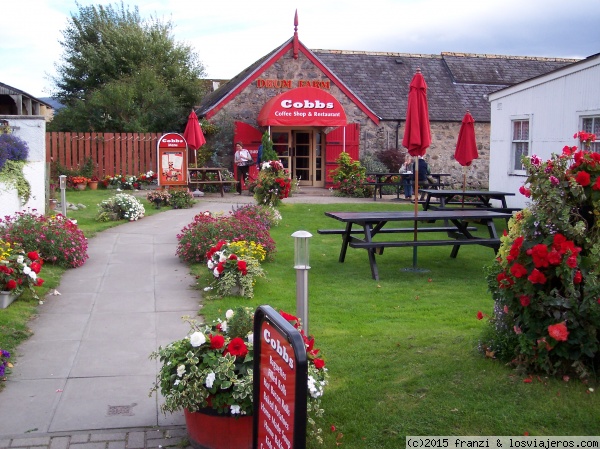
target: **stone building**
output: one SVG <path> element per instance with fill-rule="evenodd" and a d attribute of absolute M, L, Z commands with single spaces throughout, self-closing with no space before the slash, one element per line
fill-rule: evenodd
<path fill-rule="evenodd" d="M 468 109 L 474 118 L 479 155 L 468 171 L 467 184 L 472 187 L 488 188 L 490 133 L 490 108 L 487 95 L 493 92 L 575 62 L 567 59 L 450 53 L 436 55 L 325 50 L 309 50 L 298 40 L 296 18 L 294 35 L 282 45 L 260 59 L 203 99 L 197 111 L 200 117 L 217 124 L 229 120 L 235 123 L 231 144 L 233 155 L 233 142 L 242 141 L 251 152 L 256 154 L 262 133 L 268 130 L 284 165 L 288 166 L 301 185 L 324 187 L 332 185 L 330 173 L 340 152 L 345 151 L 354 159 L 388 149 L 406 152 L 401 144 L 403 135 L 410 81 L 419 67 L 427 83 L 432 142 L 426 156 L 433 172 L 452 174 L 451 184 L 462 184 L 463 169 L 454 159 L 454 151 L 462 119 Z M 329 110 L 341 120 L 335 123 L 326 120 Z"/>

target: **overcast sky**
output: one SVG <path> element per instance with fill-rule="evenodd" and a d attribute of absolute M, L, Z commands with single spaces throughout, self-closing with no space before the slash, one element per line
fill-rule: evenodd
<path fill-rule="evenodd" d="M 154 16 L 174 23 L 174 39 L 189 44 L 198 54 L 205 67 L 209 78 L 229 79 L 257 60 L 292 37 L 294 13 L 297 8 L 299 20 L 299 39 L 310 49 L 357 50 L 361 51 L 438 54 L 444 51 L 486 54 L 581 58 L 600 52 L 600 0 L 304 0 L 297 2 L 286 0 L 223 0 L 210 2 L 206 0 L 123 0 L 126 6 L 138 5 L 142 17 Z M 7 0 L 2 2 L 0 34 L 0 81 L 36 97 L 48 97 L 52 86 L 49 76 L 55 75 L 54 66 L 60 59 L 62 49 L 59 43 L 71 13 L 78 11 L 74 0 Z M 81 6 L 117 3 L 103 0 L 78 0 Z"/>

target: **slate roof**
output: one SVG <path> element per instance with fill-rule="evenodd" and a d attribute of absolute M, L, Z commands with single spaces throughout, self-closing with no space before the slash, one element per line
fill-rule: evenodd
<path fill-rule="evenodd" d="M 331 72 L 364 104 L 383 120 L 404 120 L 406 112 L 409 84 L 416 70 L 420 68 L 428 86 L 430 121 L 461 121 L 468 108 L 477 122 L 490 122 L 490 107 L 487 94 L 574 63 L 576 59 L 565 59 L 455 53 L 443 53 L 439 55 L 323 50 L 308 50 Z M 260 59 L 215 91 L 204 98 L 197 112 L 201 117 L 258 70 L 292 40 L 288 41 Z"/>
<path fill-rule="evenodd" d="M 461 121 L 468 108 L 477 122 L 490 122 L 490 106 L 486 95 L 495 91 L 575 62 L 575 60 L 447 53 L 439 55 L 424 55 L 393 53 L 349 52 L 325 50 L 312 50 L 318 59 L 343 80 L 361 100 L 373 109 L 378 116 L 385 120 L 393 120 L 404 119 L 406 113 L 409 83 L 419 67 L 428 86 L 428 101 L 431 121 Z"/>

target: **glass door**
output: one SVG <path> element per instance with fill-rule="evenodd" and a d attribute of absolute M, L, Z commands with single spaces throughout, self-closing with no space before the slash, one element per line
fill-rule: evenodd
<path fill-rule="evenodd" d="M 291 156 L 290 152 L 291 148 L 291 131 L 273 131 L 271 137 L 273 144 L 273 148 L 279 156 L 279 159 L 285 168 L 291 170 L 292 167 L 291 162 Z"/>
<path fill-rule="evenodd" d="M 293 177 L 299 181 L 299 185 L 312 186 L 312 172 L 311 155 L 312 133 L 311 131 L 294 131 L 293 134 L 294 151 L 293 158 L 293 168 L 292 173 Z"/>

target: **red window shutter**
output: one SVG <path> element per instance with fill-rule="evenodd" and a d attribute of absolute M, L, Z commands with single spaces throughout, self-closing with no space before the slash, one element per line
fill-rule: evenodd
<path fill-rule="evenodd" d="M 235 154 L 235 144 L 238 142 L 242 142 L 244 147 L 249 151 L 255 162 L 257 159 L 258 149 L 262 141 L 262 132 L 256 128 L 244 122 L 236 121 L 234 124 L 234 142 L 232 147 L 233 154 Z M 258 171 L 255 165 L 250 167 L 249 174 L 249 179 L 257 179 Z M 237 180 L 237 168 L 234 163 L 234 175 Z"/>
<path fill-rule="evenodd" d="M 344 150 L 344 138 L 345 140 L 345 152 L 354 160 L 359 160 L 360 126 L 357 122 L 341 127 L 335 128 L 326 135 L 326 185 L 329 186 L 333 185 L 331 171 L 336 169 L 339 165 L 335 162 L 339 156 Z M 344 127 L 345 129 L 345 137 L 344 134 Z"/>

